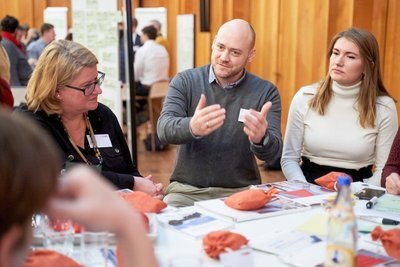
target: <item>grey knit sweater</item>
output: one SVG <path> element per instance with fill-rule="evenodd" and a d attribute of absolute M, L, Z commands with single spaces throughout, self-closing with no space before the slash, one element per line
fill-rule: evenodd
<path fill-rule="evenodd" d="M 282 140 L 280 128 L 281 110 L 281 103 L 278 90 L 274 85 L 247 72 L 243 80 L 234 88 L 224 89 L 214 82 L 210 84 L 208 80 L 210 64 L 202 67 L 189 70 L 177 74 L 171 82 L 157 126 L 157 130 L 160 140 L 165 143 L 178 144 L 176 165 L 170 180 L 201 187 L 220 187 L 235 188 L 260 183 L 260 176 L 254 155 L 264 161 L 272 161 L 280 157 L 282 150 Z M 222 127 L 207 136 L 197 139 L 190 133 L 189 124 L 200 98 L 201 94 L 206 95 L 207 105 L 219 104 L 226 109 L 226 118 Z M 240 108 L 260 110 L 267 101 L 272 101 L 272 107 L 267 117 L 268 125 L 266 136 L 262 145 L 251 144 L 243 130 L 243 123 L 238 121 Z"/>

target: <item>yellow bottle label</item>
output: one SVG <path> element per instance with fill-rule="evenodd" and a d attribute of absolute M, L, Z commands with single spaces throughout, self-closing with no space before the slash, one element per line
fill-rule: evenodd
<path fill-rule="evenodd" d="M 325 267 L 331 266 L 338 267 L 350 267 L 355 266 L 355 259 L 356 261 L 355 252 L 351 249 L 340 246 L 334 245 L 328 245 L 327 247 L 325 263 Z"/>

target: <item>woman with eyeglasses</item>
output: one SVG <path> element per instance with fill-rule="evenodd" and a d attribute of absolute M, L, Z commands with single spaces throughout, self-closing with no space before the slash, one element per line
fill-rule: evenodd
<path fill-rule="evenodd" d="M 97 70 L 98 60 L 92 52 L 80 44 L 71 41 L 59 40 L 51 43 L 46 47 L 40 58 L 27 86 L 26 99 L 26 105 L 19 108 L 19 110 L 30 115 L 53 137 L 58 144 L 64 161 L 64 169 L 77 163 L 85 163 L 98 171 L 119 189 L 131 189 L 145 192 L 157 198 L 162 198 L 162 184 L 157 184 L 152 181 L 152 176 L 142 177 L 132 160 L 130 152 L 117 118 L 109 108 L 98 102 L 98 95 L 102 93 L 101 85 L 106 74 Z"/>

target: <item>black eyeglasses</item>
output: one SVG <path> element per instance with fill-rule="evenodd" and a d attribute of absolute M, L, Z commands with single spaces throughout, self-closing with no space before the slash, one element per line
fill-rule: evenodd
<path fill-rule="evenodd" d="M 98 76 L 96 80 L 92 83 L 88 84 L 85 86 L 81 88 L 68 85 L 64 86 L 73 89 L 78 90 L 83 92 L 83 94 L 87 96 L 92 94 L 96 87 L 96 85 L 102 86 L 101 85 L 105 78 L 105 73 L 98 71 Z"/>

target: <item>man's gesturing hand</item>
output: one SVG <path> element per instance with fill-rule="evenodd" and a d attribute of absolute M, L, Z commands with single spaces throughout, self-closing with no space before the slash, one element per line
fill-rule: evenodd
<path fill-rule="evenodd" d="M 206 97 L 202 94 L 199 101 L 194 114 L 190 122 L 190 126 L 192 133 L 196 136 L 205 136 L 213 132 L 222 126 L 224 122 L 225 118 L 225 109 L 218 104 L 211 105 L 206 107 Z"/>
<path fill-rule="evenodd" d="M 268 124 L 266 119 L 269 111 L 272 105 L 271 101 L 267 101 L 263 106 L 260 112 L 256 112 L 258 111 L 252 109 L 245 115 L 244 120 L 244 131 L 248 137 L 251 142 L 255 144 L 260 144 L 262 140 L 265 135 L 268 128 Z"/>

